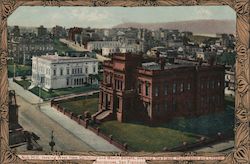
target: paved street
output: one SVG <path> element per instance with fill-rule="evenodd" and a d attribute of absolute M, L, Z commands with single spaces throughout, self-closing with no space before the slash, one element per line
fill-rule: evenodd
<path fill-rule="evenodd" d="M 79 139 L 85 143 L 88 143 L 94 150 L 103 151 L 121 151 L 107 141 L 97 135 L 91 131 L 85 128 L 69 118 L 63 114 L 52 108 L 51 108 L 49 103 L 43 103 L 41 107 L 41 112 L 42 112 L 55 121 L 66 129 L 66 130 L 70 131 L 73 135 L 78 137 Z"/>
<path fill-rule="evenodd" d="M 225 152 L 225 153 L 232 150 L 230 149 L 233 149 L 234 145 L 234 141 L 232 140 L 228 141 L 226 141 L 221 143 L 213 144 L 209 146 L 197 149 L 194 151 L 201 152 Z"/>
<path fill-rule="evenodd" d="M 75 50 L 76 51 L 87 51 L 89 50 L 85 49 L 83 45 L 81 47 L 79 44 L 75 44 L 74 42 L 66 40 L 67 39 L 60 39 L 60 42 L 67 44 L 67 46 Z"/>
<path fill-rule="evenodd" d="M 20 106 L 19 111 L 19 122 L 25 130 L 35 132 L 41 139 L 37 142 L 42 146 L 44 150 L 50 150 L 49 144 L 52 130 L 54 131 L 55 141 L 56 144 L 55 149 L 59 151 L 120 151 L 120 150 L 102 138 L 98 136 L 91 131 L 79 125 L 75 122 L 56 110 L 51 108 L 49 102 L 43 102 L 41 105 L 41 109 L 38 108 L 37 103 L 39 102 L 39 98 L 35 95 L 24 89 L 20 86 L 13 82 L 9 78 L 9 88 L 15 90 L 17 95 L 17 104 Z"/>
<path fill-rule="evenodd" d="M 92 147 L 85 143 L 81 141 L 78 137 L 74 136 L 71 132 L 64 128 L 59 124 L 51 119 L 46 115 L 41 112 L 37 107 L 36 105 L 32 105 L 30 104 L 21 97 L 17 95 L 17 102 L 20 107 L 19 110 L 19 121 L 20 125 L 22 125 L 25 130 L 34 132 L 34 133 L 40 137 L 40 141 L 39 139 L 38 142 L 43 148 L 43 150 L 48 151 L 50 150 L 49 143 L 51 141 L 50 136 L 51 138 L 51 130 L 55 131 L 54 132 L 56 146 L 55 144 L 55 150 L 62 151 L 91 151 L 96 150 L 92 148 Z"/>

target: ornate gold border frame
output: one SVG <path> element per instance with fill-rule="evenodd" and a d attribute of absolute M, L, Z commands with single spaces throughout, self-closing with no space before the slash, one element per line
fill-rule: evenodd
<path fill-rule="evenodd" d="M 1 56 L 0 65 L 0 135 L 0 164 L 11 163 L 49 163 L 91 163 L 101 156 L 126 156 L 143 157 L 147 159 L 148 163 L 159 163 L 156 161 L 161 161 L 165 163 L 191 163 L 216 163 L 220 162 L 225 163 L 250 163 L 250 135 L 249 131 L 250 109 L 250 69 L 249 71 L 250 63 L 250 24 L 250 4 L 249 0 L 128 0 L 124 1 L 120 0 L 0 0 L 0 35 L 1 39 L 0 46 L 0 52 Z M 121 6 L 126 7 L 149 6 L 189 6 L 191 5 L 227 5 L 234 9 L 237 15 L 236 36 L 237 45 L 236 76 L 236 84 L 235 123 L 235 146 L 233 151 L 228 154 L 212 153 L 208 153 L 200 154 L 191 152 L 187 153 L 130 153 L 126 152 L 120 153 L 103 153 L 97 152 L 73 153 L 65 152 L 64 154 L 78 155 L 78 160 L 63 161 L 59 158 L 47 161 L 39 161 L 39 156 L 35 156 L 31 159 L 22 160 L 24 156 L 18 155 L 11 151 L 8 145 L 9 140 L 8 119 L 8 87 L 7 64 L 8 49 L 7 48 L 7 18 L 20 6 L 101 6 Z M 81 161 L 82 157 L 87 157 L 87 156 L 91 157 L 86 161 Z M 211 157 L 220 157 L 216 159 L 212 159 Z M 32 152 L 33 156 L 37 152 Z M 53 154 L 58 157 L 60 157 L 60 155 Z M 148 157 L 156 157 L 155 159 Z M 162 157 L 167 157 L 164 159 L 160 158 Z M 43 157 L 50 157 L 48 155 Z"/>

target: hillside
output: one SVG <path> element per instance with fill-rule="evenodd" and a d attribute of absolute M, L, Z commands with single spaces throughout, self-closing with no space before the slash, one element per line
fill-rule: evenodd
<path fill-rule="evenodd" d="M 181 31 L 190 31 L 194 33 L 195 34 L 209 34 L 224 33 L 228 33 L 235 34 L 236 28 L 236 24 L 235 20 L 192 20 L 190 21 L 171 22 L 163 23 L 138 23 L 132 22 L 120 24 L 116 26 L 113 27 L 116 28 L 126 28 L 130 27 L 139 28 L 146 28 L 151 30 L 155 30 L 160 28 L 167 29 L 178 29 Z"/>

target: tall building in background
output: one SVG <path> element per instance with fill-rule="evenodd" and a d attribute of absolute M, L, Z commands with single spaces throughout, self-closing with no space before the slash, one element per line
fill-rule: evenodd
<path fill-rule="evenodd" d="M 37 28 L 38 33 L 38 37 L 43 37 L 47 35 L 47 30 L 42 24 L 41 26 Z"/>
<path fill-rule="evenodd" d="M 56 26 L 52 28 L 52 33 L 55 38 L 62 38 L 66 37 L 66 29 L 61 26 L 56 25 Z"/>
<path fill-rule="evenodd" d="M 19 37 L 20 35 L 20 30 L 19 26 L 14 26 L 14 27 L 11 33 L 12 33 L 14 37 Z"/>

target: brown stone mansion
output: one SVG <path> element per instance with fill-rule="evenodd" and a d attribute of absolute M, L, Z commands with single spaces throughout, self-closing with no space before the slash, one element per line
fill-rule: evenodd
<path fill-rule="evenodd" d="M 154 61 L 148 62 L 139 55 L 125 54 L 117 54 L 113 56 L 111 61 L 105 61 L 103 65 L 103 81 L 100 86 L 99 103 L 99 110 L 93 117 L 97 120 L 101 121 L 115 119 L 121 122 L 125 122 L 131 120 L 141 120 L 153 122 L 165 121 L 177 116 L 196 116 L 219 111 L 224 109 L 224 66 L 204 63 L 202 64 L 195 61 L 190 61 L 182 59 L 176 59 L 165 62 L 166 59 L 162 59 L 158 58 Z"/>

